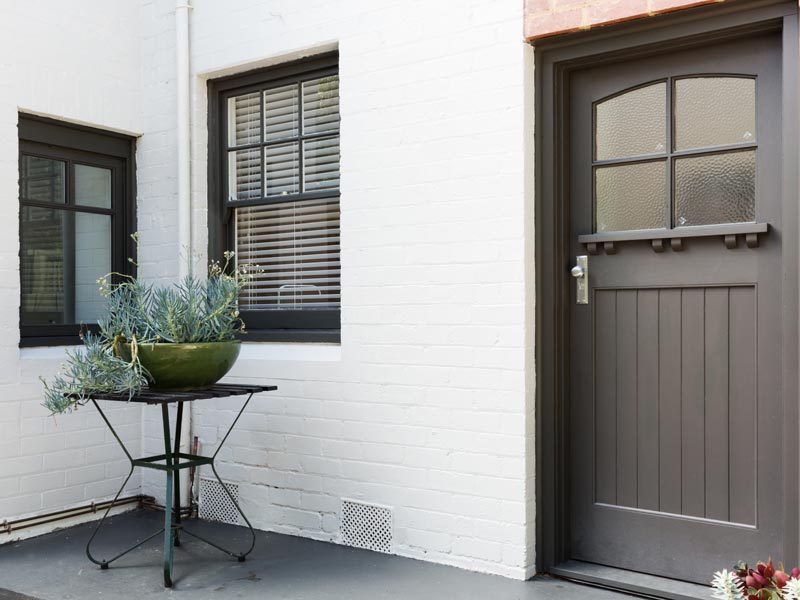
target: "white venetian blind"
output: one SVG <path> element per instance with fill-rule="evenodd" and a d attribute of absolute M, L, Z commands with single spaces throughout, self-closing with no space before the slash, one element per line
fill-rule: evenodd
<path fill-rule="evenodd" d="M 260 147 L 230 151 L 228 156 L 229 188 L 229 200 L 247 200 L 262 197 L 262 178 L 261 151 Z M 261 94 L 257 92 L 229 98 L 228 103 L 228 146 L 233 147 L 261 143 L 260 131 L 261 117 L 260 99 Z"/>
<path fill-rule="evenodd" d="M 235 233 L 237 262 L 258 267 L 258 274 L 240 298 L 241 310 L 320 309 L 337 309 L 340 305 L 339 218 L 339 76 L 333 75 L 293 83 L 233 97 L 228 100 L 228 122 L 229 200 L 234 201 L 265 199 L 262 204 L 235 207 Z M 282 202 L 281 196 L 292 196 Z"/>
<path fill-rule="evenodd" d="M 237 260 L 241 263 L 259 266 L 261 270 L 240 297 L 240 309 L 245 310 L 312 309 L 330 309 L 340 307 L 339 199 L 319 199 L 237 208 L 236 215 Z"/>
<path fill-rule="evenodd" d="M 327 189 L 339 189 L 339 84 L 338 75 L 304 82 L 302 86 L 303 96 L 303 131 L 305 135 L 321 135 L 303 141 L 303 173 L 304 191 L 319 191 Z"/>

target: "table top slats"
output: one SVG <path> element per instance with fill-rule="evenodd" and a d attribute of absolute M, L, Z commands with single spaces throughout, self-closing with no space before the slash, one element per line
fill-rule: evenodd
<path fill-rule="evenodd" d="M 126 395 L 104 394 L 89 394 L 84 397 L 93 400 L 100 400 L 143 403 L 150 404 L 160 404 L 244 395 L 277 390 L 277 386 L 249 384 L 216 384 L 209 389 L 183 392 L 172 392 L 144 389 L 139 393 L 130 398 Z M 76 394 L 70 397 L 77 398 Z"/>

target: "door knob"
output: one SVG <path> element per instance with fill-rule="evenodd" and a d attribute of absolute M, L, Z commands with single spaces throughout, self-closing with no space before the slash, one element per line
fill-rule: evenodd
<path fill-rule="evenodd" d="M 576 304 L 588 304 L 588 255 L 581 255 L 576 257 L 576 265 L 569 271 L 576 282 Z"/>

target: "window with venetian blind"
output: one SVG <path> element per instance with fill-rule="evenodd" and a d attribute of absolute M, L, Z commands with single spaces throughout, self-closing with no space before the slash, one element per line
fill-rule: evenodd
<path fill-rule="evenodd" d="M 240 310 L 254 340 L 264 333 L 267 339 L 295 339 L 291 332 L 316 332 L 319 340 L 338 337 L 340 301 L 339 192 L 339 81 L 336 57 L 325 57 L 211 83 L 212 102 L 218 113 L 212 116 L 218 140 L 215 160 L 219 179 L 211 188 L 222 215 L 222 224 L 214 227 L 221 233 L 211 251 L 218 256 L 226 249 L 235 250 L 237 262 L 257 266 L 252 284 L 240 296 Z"/>

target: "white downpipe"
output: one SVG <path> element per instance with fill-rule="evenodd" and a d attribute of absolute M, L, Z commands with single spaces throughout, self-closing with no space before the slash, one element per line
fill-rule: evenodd
<path fill-rule="evenodd" d="M 191 271 L 191 192 L 190 155 L 191 145 L 190 128 L 191 122 L 190 89 L 190 52 L 189 17 L 191 6 L 188 0 L 176 0 L 176 57 L 177 79 L 177 177 L 179 254 L 179 277 L 183 277 Z"/>
<path fill-rule="evenodd" d="M 177 176 L 179 277 L 183 278 L 192 271 L 191 206 L 191 112 L 190 95 L 191 91 L 189 17 L 191 9 L 190 0 L 177 0 L 175 13 L 177 85 Z M 191 403 L 187 403 L 183 415 L 180 443 L 180 451 L 186 453 L 191 451 L 192 428 Z M 180 470 L 181 504 L 186 507 L 191 502 L 192 490 L 188 489 L 188 469 Z"/>

